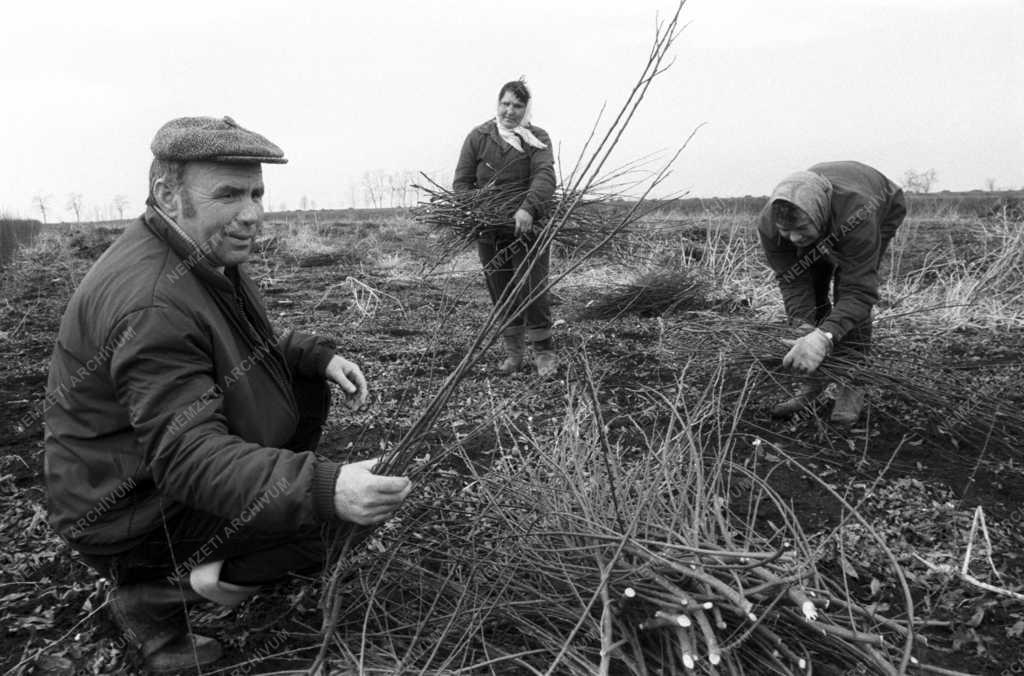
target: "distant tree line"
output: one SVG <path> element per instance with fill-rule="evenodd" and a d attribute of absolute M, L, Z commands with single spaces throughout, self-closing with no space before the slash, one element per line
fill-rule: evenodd
<path fill-rule="evenodd" d="M 67 194 L 65 205 L 65 212 L 73 216 L 75 223 L 81 223 L 83 216 L 94 221 L 103 221 L 116 220 L 124 220 L 129 201 L 125 195 L 119 194 L 114 196 L 109 203 L 92 205 L 91 212 L 87 210 L 83 193 L 71 192 Z M 38 193 L 32 197 L 33 208 L 39 212 L 42 224 L 49 223 L 55 213 L 53 205 L 54 198 L 52 194 L 46 193 Z"/>

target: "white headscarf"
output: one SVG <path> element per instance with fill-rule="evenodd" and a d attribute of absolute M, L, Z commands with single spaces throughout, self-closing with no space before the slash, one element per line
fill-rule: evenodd
<path fill-rule="evenodd" d="M 499 135 L 510 145 L 520 152 L 524 151 L 521 140 L 530 146 L 539 149 L 548 147 L 537 138 L 529 128 L 532 110 L 532 101 L 527 106 L 519 126 L 509 129 L 505 128 L 496 114 L 495 121 Z"/>

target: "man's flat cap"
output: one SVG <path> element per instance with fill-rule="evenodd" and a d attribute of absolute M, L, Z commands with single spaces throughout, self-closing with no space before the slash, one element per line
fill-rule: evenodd
<path fill-rule="evenodd" d="M 151 149 L 155 158 L 168 161 L 203 161 L 233 163 L 269 163 L 282 164 L 287 162 L 281 149 L 263 136 L 239 126 L 232 118 L 226 116 L 222 118 L 202 117 L 184 117 L 169 121 L 158 130 L 151 144 Z"/>

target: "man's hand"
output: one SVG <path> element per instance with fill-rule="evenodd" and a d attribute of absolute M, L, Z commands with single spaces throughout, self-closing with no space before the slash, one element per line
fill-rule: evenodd
<path fill-rule="evenodd" d="M 531 234 L 533 230 L 534 217 L 526 210 L 521 208 L 516 211 L 514 216 L 515 226 L 515 234 L 517 237 Z"/>
<path fill-rule="evenodd" d="M 325 370 L 325 378 L 338 384 L 342 389 L 345 395 L 344 400 L 346 406 L 351 410 L 356 411 L 366 404 L 368 397 L 368 388 L 366 380 L 358 365 L 336 354 L 328 364 Z"/>
<path fill-rule="evenodd" d="M 378 524 L 388 519 L 407 497 L 412 487 L 410 480 L 406 477 L 374 475 L 371 471 L 379 459 L 373 458 L 342 466 L 337 479 L 334 494 L 334 504 L 335 512 L 341 519 L 361 525 L 371 525 Z"/>
<path fill-rule="evenodd" d="M 809 374 L 816 370 L 832 348 L 832 342 L 821 329 L 816 328 L 797 340 L 782 339 L 782 343 L 792 347 L 784 357 L 782 364 L 784 368 L 791 368 L 798 373 Z"/>

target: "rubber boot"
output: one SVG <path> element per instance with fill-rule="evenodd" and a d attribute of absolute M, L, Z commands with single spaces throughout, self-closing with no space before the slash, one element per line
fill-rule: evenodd
<path fill-rule="evenodd" d="M 849 386 L 838 385 L 833 409 L 830 418 L 831 422 L 838 425 L 852 425 L 858 421 L 863 409 L 865 396 L 863 391 Z"/>
<path fill-rule="evenodd" d="M 222 652 L 220 644 L 215 639 L 187 633 L 186 605 L 204 600 L 194 590 L 165 582 L 148 582 L 118 587 L 110 593 L 109 602 L 115 622 L 128 638 L 139 647 L 149 671 L 156 673 L 189 669 L 213 663 L 220 658 Z"/>
<path fill-rule="evenodd" d="M 813 405 L 816 399 L 827 386 L 827 382 L 819 378 L 809 377 L 802 380 L 795 395 L 773 406 L 771 416 L 779 418 L 790 418 Z"/>
<path fill-rule="evenodd" d="M 522 335 L 503 335 L 506 356 L 498 368 L 499 372 L 506 375 L 511 374 L 517 371 L 522 367 L 525 350 L 525 343 Z"/>

